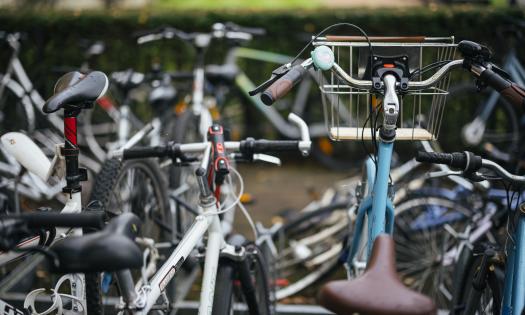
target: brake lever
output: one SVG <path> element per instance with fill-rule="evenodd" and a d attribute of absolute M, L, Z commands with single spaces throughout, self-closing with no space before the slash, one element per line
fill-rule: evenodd
<path fill-rule="evenodd" d="M 281 162 L 280 158 L 273 156 L 265 154 L 255 153 L 257 154 L 253 154 L 253 160 L 255 161 L 259 161 L 268 163 L 273 164 L 279 166 L 281 166 Z"/>
<path fill-rule="evenodd" d="M 238 153 L 233 153 L 228 157 L 232 160 L 234 160 L 239 163 L 245 162 L 250 163 L 258 161 L 276 165 L 281 167 L 281 160 L 277 157 L 265 154 L 257 153 L 247 155 Z"/>
<path fill-rule="evenodd" d="M 426 176 L 427 179 L 444 177 L 455 176 L 459 176 L 467 179 L 474 182 L 481 183 L 486 182 L 487 178 L 483 177 L 480 173 L 476 172 L 472 173 L 466 173 L 462 171 L 455 171 L 444 170 L 444 171 L 429 172 Z"/>
<path fill-rule="evenodd" d="M 453 176 L 462 176 L 463 174 L 463 172 L 459 171 L 455 171 L 445 170 L 443 171 L 429 172 L 426 176 L 427 179 L 444 177 Z"/>
<path fill-rule="evenodd" d="M 511 80 L 510 74 L 508 73 L 503 69 L 496 65 L 492 63 L 490 63 L 490 68 L 499 75 L 508 80 Z"/>
<path fill-rule="evenodd" d="M 280 78 L 290 71 L 292 67 L 291 63 L 287 63 L 287 64 L 282 65 L 272 71 L 272 76 L 266 81 L 261 84 L 253 90 L 248 92 L 250 96 L 254 96 L 264 91 L 265 90 Z"/>

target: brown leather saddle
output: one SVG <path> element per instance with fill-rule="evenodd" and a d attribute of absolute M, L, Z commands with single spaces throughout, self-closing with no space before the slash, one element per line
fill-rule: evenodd
<path fill-rule="evenodd" d="M 319 300 L 321 305 L 339 315 L 363 314 L 368 315 L 436 315 L 436 308 L 433 302 L 427 297 L 404 286 L 396 272 L 394 242 L 391 236 L 385 234 L 377 237 L 374 243 L 369 263 L 364 274 L 354 280 L 342 280 L 329 282 L 320 289 Z"/>

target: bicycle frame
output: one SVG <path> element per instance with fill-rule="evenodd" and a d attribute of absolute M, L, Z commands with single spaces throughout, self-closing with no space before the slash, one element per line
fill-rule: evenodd
<path fill-rule="evenodd" d="M 504 290 L 501 314 L 505 315 L 509 314 L 516 315 L 522 314 L 525 304 L 525 270 L 522 269 L 525 264 L 525 250 L 523 247 L 525 244 L 525 215 L 521 212 L 517 224 L 516 230 L 513 237 L 508 243 L 506 248 L 507 252 L 507 259 L 505 271 L 505 275 Z M 516 211 L 522 211 L 520 208 Z"/>
<path fill-rule="evenodd" d="M 493 111 L 501 96 L 498 91 L 493 90 L 486 101 L 480 105 L 480 113 L 470 122 L 464 127 L 466 129 L 463 131 L 467 136 L 464 137 L 473 143 L 473 145 L 478 145 L 482 140 L 484 134 L 487 121 L 491 116 Z M 525 69 L 517 57 L 515 50 L 510 50 L 506 57 L 502 68 L 509 73 L 511 80 L 522 86 L 525 84 Z"/>
<path fill-rule="evenodd" d="M 349 267 L 355 266 L 360 263 L 355 261 L 361 240 L 364 225 L 365 215 L 368 220 L 367 233 L 368 244 L 367 247 L 367 258 L 371 252 L 373 242 L 378 235 L 382 233 L 393 234 L 394 212 L 394 208 L 388 192 L 389 186 L 389 181 L 390 163 L 392 156 L 393 143 L 386 143 L 380 140 L 377 168 L 371 158 L 368 158 L 365 163 L 367 182 L 367 187 L 373 187 L 372 189 L 368 189 L 366 197 L 362 200 L 357 211 L 357 215 L 355 223 L 355 228 L 349 255 L 347 261 Z"/>
<path fill-rule="evenodd" d="M 198 315 L 211 314 L 213 306 L 213 301 L 219 257 L 222 250 L 234 255 L 238 254 L 234 248 L 225 241 L 217 206 L 215 198 L 205 200 L 201 198 L 200 206 L 203 212 L 196 217 L 193 223 L 177 246 L 166 261 L 152 278 L 150 282 L 137 290 L 137 295 L 129 272 L 123 271 L 117 273 L 117 277 L 123 297 L 123 302 L 132 310 L 134 315 L 147 315 L 157 301 L 179 270 L 194 248 L 200 244 L 204 235 L 208 232 L 208 241 L 206 247 L 204 269 Z M 203 168 L 208 165 L 212 146 L 208 144 L 201 164 Z"/>
<path fill-rule="evenodd" d="M 49 174 L 51 165 L 49 161 L 25 159 L 23 157 L 43 157 L 43 159 L 47 159 L 42 151 L 38 148 L 36 144 L 25 142 L 19 140 L 32 141 L 28 138 L 21 138 L 15 133 L 12 140 L 12 144 L 8 149 L 22 165 L 26 165 L 28 169 L 33 171 L 45 180 L 45 174 Z M 57 299 L 60 299 L 57 291 L 63 281 L 70 280 L 70 292 L 80 300 L 72 300 L 72 307 L 77 309 L 76 314 L 85 314 L 85 299 L 84 292 L 85 284 L 83 275 L 79 274 L 77 275 L 67 275 L 63 276 L 59 279 L 57 287 L 53 291 L 53 302 L 50 308 L 51 311 L 56 310 L 57 306 Z M 6 278 L 2 279 L 0 287 L 0 293 L 5 293 L 24 276 L 34 268 L 24 268 L 26 261 L 19 267 L 26 272 L 14 272 Z M 81 192 L 77 191 L 70 194 L 61 213 L 80 213 L 82 208 L 81 199 Z M 25 253 L 8 252 L 6 253 L 0 253 L 0 266 L 25 255 Z M 25 311 L 18 310 L 0 299 L 0 314 L 13 314 L 9 312 L 25 314 Z M 47 291 L 46 289 L 39 289 L 29 293 L 23 306 L 30 305 L 34 308 L 34 304 L 37 295 Z M 63 234 L 66 238 L 69 235 L 82 235 L 82 229 L 73 229 L 70 233 L 70 229 L 57 229 L 58 239 L 61 239 Z M 22 248 L 36 245 L 40 242 L 40 237 L 34 237 L 20 244 L 18 247 Z M 33 260 L 40 261 L 41 258 L 35 256 L 29 263 L 31 266 Z"/>

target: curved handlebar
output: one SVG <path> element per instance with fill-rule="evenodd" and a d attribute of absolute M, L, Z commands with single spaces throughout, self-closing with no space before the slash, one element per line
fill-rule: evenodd
<path fill-rule="evenodd" d="M 417 152 L 416 161 L 437 164 L 442 164 L 461 169 L 465 175 L 473 174 L 482 168 L 490 169 L 506 180 L 515 184 L 524 185 L 525 183 L 525 176 L 514 175 L 510 173 L 501 166 L 495 162 L 487 159 L 483 159 L 479 156 L 476 155 L 471 152 L 466 151 L 464 152 L 444 153 L 428 152 Z"/>
<path fill-rule="evenodd" d="M 425 89 L 431 87 L 441 80 L 448 72 L 455 68 L 461 67 L 463 64 L 463 59 L 458 60 L 454 60 L 446 64 L 442 67 L 429 78 L 423 81 L 408 81 L 408 90 L 420 90 Z M 356 79 L 351 76 L 336 63 L 333 63 L 332 69 L 339 77 L 347 82 L 351 86 L 355 88 L 364 89 L 371 89 L 373 86 L 372 81 L 368 80 L 362 80 Z"/>
<path fill-rule="evenodd" d="M 301 140 L 280 141 L 256 140 L 251 139 L 240 141 L 224 141 L 224 147 L 227 151 L 234 152 L 242 152 L 245 147 L 245 142 L 249 140 L 253 144 L 249 149 L 255 153 L 298 150 L 304 155 L 308 155 L 311 147 L 311 141 L 307 124 L 297 115 L 290 113 L 288 119 L 300 129 Z M 111 152 L 111 156 L 116 158 L 127 159 L 158 157 L 181 158 L 186 154 L 195 153 L 201 153 L 205 152 L 209 146 L 208 142 L 193 143 L 181 144 L 172 142 L 164 146 L 148 147 L 139 147 L 127 149 L 123 149 Z"/>

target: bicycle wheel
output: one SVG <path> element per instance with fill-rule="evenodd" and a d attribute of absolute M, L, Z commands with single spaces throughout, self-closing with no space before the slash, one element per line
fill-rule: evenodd
<path fill-rule="evenodd" d="M 275 278 L 277 288 L 275 294 L 276 300 L 280 300 L 294 295 L 307 288 L 320 279 L 334 271 L 339 264 L 339 258 L 344 248 L 343 244 L 350 234 L 349 229 L 350 221 L 347 213 L 348 209 L 348 202 L 335 202 L 327 206 L 315 209 L 308 212 L 302 213 L 286 222 L 280 229 L 275 232 L 273 239 L 277 246 L 279 256 L 275 258 L 274 265 L 275 265 L 273 278 Z"/>
<path fill-rule="evenodd" d="M 450 89 L 450 93 L 447 99 L 447 123 L 452 126 L 463 126 L 461 133 L 463 142 L 477 152 L 482 152 L 482 145 L 488 143 L 493 145 L 500 151 L 510 153 L 515 151 L 518 147 L 520 136 L 519 120 L 520 115 L 515 107 L 498 95 L 492 94 L 493 90 L 489 89 L 479 92 L 473 84 L 461 84 Z M 489 117 L 485 122 L 485 127 L 484 131 L 476 127 L 476 124 L 471 124 L 475 118 L 479 116 L 491 98 L 497 96 L 496 103 Z M 453 128 L 444 128 L 440 131 L 442 139 L 456 139 L 458 130 Z M 446 152 L 451 151 L 464 150 L 464 146 L 458 146 L 459 142 L 451 143 L 444 142 L 443 145 Z"/>
<path fill-rule="evenodd" d="M 443 227 L 447 226 L 457 231 L 462 231 L 469 217 L 470 212 L 465 206 L 439 196 L 427 196 L 421 197 L 417 196 L 408 198 L 396 206 L 396 212 L 394 234 L 394 239 L 396 243 L 396 263 L 398 271 L 404 284 L 413 289 L 430 296 L 440 309 L 448 309 L 452 296 L 453 268 L 452 264 L 445 266 L 443 262 L 447 251 L 457 244 L 457 240 Z"/>
<path fill-rule="evenodd" d="M 495 261 L 490 262 L 490 263 L 484 283 L 482 292 L 475 292 L 472 282 L 479 273 L 481 264 L 482 256 L 477 255 L 470 260 L 470 264 L 462 266 L 464 268 L 463 273 L 466 276 L 462 279 L 463 287 L 463 291 L 460 297 L 459 303 L 454 305 L 455 314 L 475 315 L 494 314 L 500 314 L 500 310 L 502 299 L 502 285 L 504 277 L 504 268 Z M 472 251 L 468 248 L 467 250 L 472 256 Z"/>
<path fill-rule="evenodd" d="M 104 161 L 108 149 L 107 144 L 118 141 L 117 140 L 118 125 L 117 124 L 120 114 L 117 109 L 109 98 L 104 97 L 97 102 L 92 110 L 83 111 L 79 117 L 80 128 L 82 132 L 80 136 L 84 143 L 95 157 L 100 161 Z"/>
<path fill-rule="evenodd" d="M 250 315 L 271 315 L 270 288 L 268 274 L 266 270 L 265 261 L 261 254 L 260 250 L 255 245 L 251 244 L 245 247 L 247 255 L 244 260 L 237 262 L 227 259 L 221 259 L 218 271 L 214 298 L 213 311 L 213 315 L 222 315 L 233 314 L 234 310 L 234 305 L 240 303 L 245 304 Z"/>
<path fill-rule="evenodd" d="M 167 190 L 164 176 L 158 165 L 155 161 L 148 159 L 127 161 L 122 163 L 116 159 L 110 159 L 105 162 L 100 173 L 96 176 L 94 187 L 91 194 L 90 203 L 96 203 L 103 210 L 111 214 L 116 215 L 125 212 L 132 212 L 141 218 L 142 222 L 141 233 L 145 236 L 152 238 L 159 241 L 166 237 L 171 231 L 169 206 L 166 195 Z"/>
<path fill-rule="evenodd" d="M 25 131 L 30 133 L 34 131 L 36 127 L 36 114 L 30 100 L 23 101 L 17 96 L 7 87 L 6 87 L 3 93 L 0 97 L 0 135 L 10 131 Z M 0 78 L 2 78 L 2 74 L 0 74 Z"/>
<path fill-rule="evenodd" d="M 112 215 L 118 215 L 125 212 L 134 212 L 142 221 L 140 236 L 151 238 L 157 242 L 170 241 L 172 234 L 171 216 L 169 210 L 169 206 L 166 195 L 166 184 L 163 176 L 157 164 L 152 160 L 135 160 L 122 162 L 117 159 L 110 159 L 105 161 L 101 170 L 95 179 L 95 183 L 90 199 L 90 204 L 94 205 Z M 111 274 L 91 274 L 86 276 L 86 294 L 89 314 L 103 314 L 102 302 L 105 297 L 114 293 L 111 289 L 114 278 Z M 101 291 L 97 290 L 102 287 Z"/>

